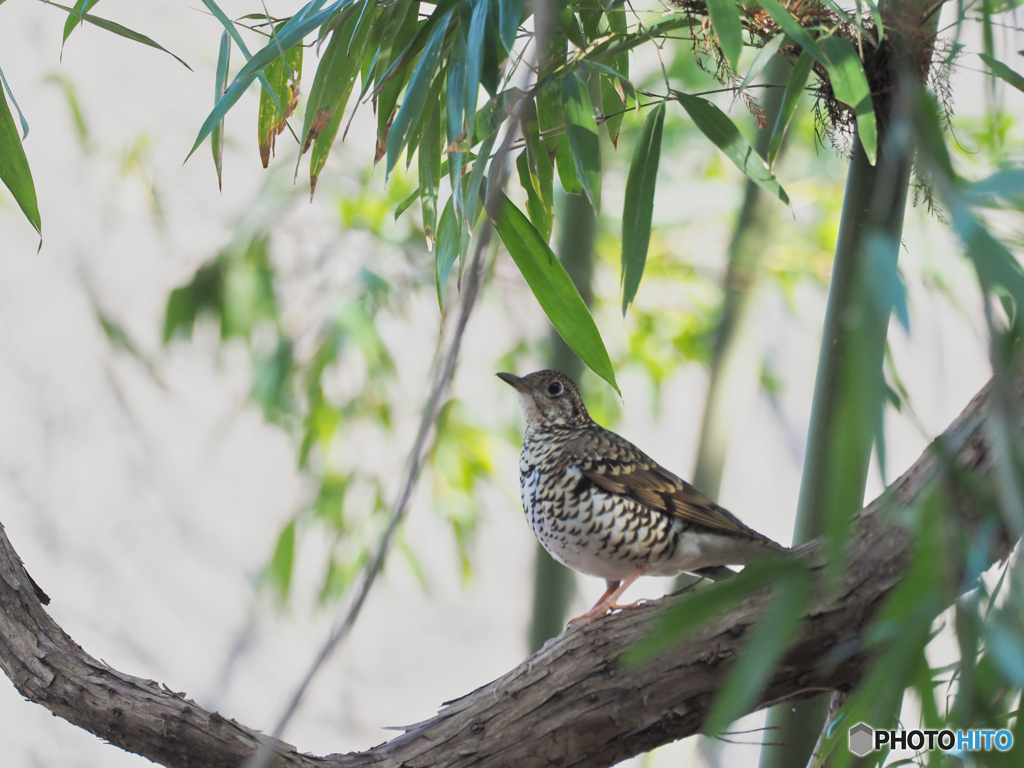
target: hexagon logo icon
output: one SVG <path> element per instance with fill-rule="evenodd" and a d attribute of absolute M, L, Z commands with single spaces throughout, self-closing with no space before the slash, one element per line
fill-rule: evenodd
<path fill-rule="evenodd" d="M 864 723 L 860 723 L 850 728 L 849 733 L 849 748 L 850 752 L 859 757 L 863 757 L 873 750 L 873 728 Z"/>

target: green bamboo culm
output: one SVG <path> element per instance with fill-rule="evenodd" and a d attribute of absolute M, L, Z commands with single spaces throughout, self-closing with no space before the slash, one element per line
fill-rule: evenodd
<path fill-rule="evenodd" d="M 575 593 L 575 576 L 569 569 L 553 560 L 538 542 L 536 549 L 533 607 L 528 637 L 530 655 L 540 649 L 546 640 L 557 635 L 564 629 L 568 616 L 569 605 Z M 586 196 L 566 195 L 561 198 L 562 209 L 555 220 L 560 223 L 557 250 L 559 259 L 588 306 L 592 304 L 593 251 L 598 218 Z M 583 371 L 583 363 L 557 333 L 552 331 L 550 337 L 549 365 L 578 381 Z"/>
<path fill-rule="evenodd" d="M 909 166 L 904 149 L 881 145 L 877 166 L 872 166 L 855 138 L 845 194 L 823 332 L 793 542 L 796 546 L 826 534 L 833 583 L 841 571 L 846 533 L 855 513 L 862 507 L 871 451 L 881 421 L 882 366 L 891 307 L 877 287 L 897 283 L 896 267 L 908 191 Z M 760 768 L 805 768 L 827 718 L 831 694 L 824 694 L 805 700 L 780 704 L 770 709 L 766 721 L 767 745 L 761 749 Z"/>

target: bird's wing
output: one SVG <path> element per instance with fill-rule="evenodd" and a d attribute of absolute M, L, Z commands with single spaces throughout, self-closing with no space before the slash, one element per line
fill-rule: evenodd
<path fill-rule="evenodd" d="M 753 530 L 692 486 L 666 469 L 623 438 L 607 430 L 602 429 L 588 437 L 595 444 L 575 446 L 574 457 L 583 476 L 604 490 L 637 501 L 653 510 L 679 517 L 712 532 L 749 537 L 774 544 L 771 540 Z"/>

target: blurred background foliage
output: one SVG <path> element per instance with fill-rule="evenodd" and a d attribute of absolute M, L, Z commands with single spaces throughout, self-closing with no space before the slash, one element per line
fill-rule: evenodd
<path fill-rule="evenodd" d="M 504 172 L 499 130 L 511 124 L 524 135 L 511 146 L 520 156 L 508 193 L 544 242 L 551 241 L 605 338 L 611 377 L 585 339 L 521 332 L 508 344 L 502 366 L 514 370 L 541 359 L 579 375 L 591 415 L 613 430 L 622 415 L 615 374 L 643 376 L 657 414 L 662 386 L 687 365 L 714 368 L 730 285 L 727 234 L 742 226 L 741 208 L 754 186 L 800 202 L 800 218 L 770 196 L 757 230 L 757 278 L 742 290 L 777 295 L 795 313 L 797 292 L 836 290 L 834 263 L 852 192 L 844 187 L 851 156 L 901 152 L 903 166 L 916 157 L 911 197 L 917 213 L 958 231 L 988 305 L 995 367 L 1007 364 L 1024 283 L 1018 263 L 1023 182 L 1021 117 L 1003 106 L 1007 89 L 1024 85 L 1010 66 L 1017 28 L 1015 3 L 963 2 L 941 32 L 949 41 L 930 81 L 933 92 L 895 114 L 872 116 L 914 132 L 915 145 L 894 150 L 869 136 L 863 104 L 837 109 L 838 67 L 818 65 L 810 87 L 785 88 L 796 104 L 773 175 L 762 162 L 740 175 L 721 132 L 674 104 L 673 92 L 711 96 L 699 109 L 734 126 L 744 147 L 778 133 L 778 122 L 763 122 L 763 89 L 735 90 L 774 36 L 789 65 L 813 45 L 852 40 L 870 53 L 878 8 L 868 0 L 854 10 L 823 3 L 799 18 L 809 43 L 784 24 L 773 2 L 751 5 L 687 2 L 628 13 L 617 3 L 554 4 L 551 28 L 535 30 L 530 7 L 514 0 L 427 3 L 309 3 L 291 17 L 271 18 L 256 11 L 231 23 L 212 1 L 204 4 L 225 26 L 218 62 L 217 101 L 195 144 L 211 135 L 218 178 L 226 172 L 217 132 L 244 88 L 264 78 L 255 146 L 272 174 L 228 242 L 167 298 L 162 341 L 182 345 L 208 324 L 225 348 L 243 348 L 252 363 L 251 402 L 289 437 L 309 491 L 268 550 L 262 584 L 282 602 L 289 601 L 300 541 L 312 532 L 331 541 L 318 593 L 323 604 L 346 597 L 387 520 L 396 469 L 367 461 L 365 447 L 398 444 L 399 377 L 408 353 L 383 333 L 390 320 L 441 298 L 437 326 L 444 340 L 467 256 L 485 222 L 486 177 Z M 1011 724 L 1024 745 L 1018 710 L 1024 679 L 1024 578 L 1016 565 L 982 578 L 991 564 L 990 541 L 945 539 L 949 507 L 937 492 L 905 522 L 917 535 L 917 553 L 908 579 L 885 605 L 866 646 L 878 649 L 879 663 L 832 724 L 866 719 L 877 727 L 892 727 L 907 700 L 928 728 Z M 437 419 L 423 488 L 455 541 L 461 578 L 471 580 L 477 557 L 473 536 L 493 480 L 498 441 L 519 442 L 516 422 L 498 429 L 469 403 L 449 398 Z M 890 233 L 891 277 L 877 283 L 885 297 L 877 370 L 845 373 L 852 392 L 868 392 L 864 423 L 867 453 L 838 455 L 837 462 L 867 466 L 872 451 L 885 472 L 882 409 L 892 407 L 914 417 L 897 354 L 885 339 L 891 310 L 901 320 L 927 314 L 904 310 L 906 281 L 917 281 L 955 307 L 962 306 L 964 267 L 921 257 L 916 275 L 895 264 L 900 228 Z M 278 251 L 278 222 L 302 194 L 287 187 L 304 151 L 311 151 L 310 190 L 329 197 L 341 229 L 365 232 L 371 245 L 360 255 L 333 249 L 303 261 Z M 639 265 L 643 280 L 623 318 L 624 231 L 619 217 L 647 118 L 666 103 L 655 196 L 644 207 L 648 240 Z M 373 160 L 385 168 L 333 169 L 327 159 L 357 104 L 377 110 Z M 806 575 L 785 565 L 748 576 L 749 590 L 773 583 L 779 607 L 795 617 L 773 634 L 763 629 L 764 651 L 781 651 L 805 600 Z M 42 228 L 14 115 L 6 106 L 4 181 L 34 227 Z M 769 342 L 748 349 L 755 386 L 777 399 L 788 385 L 779 350 Z M 1020 446 L 1011 435 L 1004 457 L 1008 487 L 994 506 L 1019 535 Z M 770 664 L 744 686 L 733 683 L 713 710 L 716 731 L 741 714 L 770 672 Z M 983 108 L 957 115 L 955 77 L 968 66 L 988 67 Z M 568 599 L 554 596 L 549 572 L 537 567 L 536 603 L 557 603 L 542 631 L 535 611 L 534 649 L 562 625 Z M 518 311 L 500 285 L 500 267 L 489 259 L 485 302 L 515 329 Z M 161 217 L 158 188 L 144 173 L 145 136 L 124 154 L 123 174 L 139 173 L 155 220 Z M 96 2 L 77 0 L 64 40 L 80 19 L 152 47 L 157 43 L 92 14 Z M 587 268 L 573 272 L 568 247 L 583 216 L 595 217 Z M 932 667 L 927 645 L 945 627 L 955 632 L 961 659 Z M 63 90 L 84 148 L 89 133 L 72 84 L 56 76 L 50 83 Z M 842 728 L 832 727 L 821 742 L 839 765 L 850 764 Z M 430 589 L 415 543 L 400 537 L 398 549 L 425 589 Z M 849 519 L 816 522 L 831 538 L 838 568 Z M 959 558 L 968 564 L 962 585 L 945 585 L 942 564 Z M 132 343 L 111 319 L 100 317 L 109 339 L 129 350 Z M 533 291 L 557 327 L 552 306 L 565 295 L 545 296 Z M 724 5 L 747 32 L 745 39 L 720 16 Z M 519 260 L 533 255 L 506 239 L 504 246 Z M 976 757 L 978 764 L 1010 764 L 994 753 Z M 735 586 L 707 614 L 741 595 Z M 516 111 L 524 92 L 536 114 Z M 524 74 L 532 60 L 540 85 Z M 870 264 L 867 245 L 853 255 Z M 853 480 L 850 505 L 861 506 Z"/>

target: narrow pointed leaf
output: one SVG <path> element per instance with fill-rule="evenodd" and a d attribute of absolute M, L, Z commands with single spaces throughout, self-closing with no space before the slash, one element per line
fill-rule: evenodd
<path fill-rule="evenodd" d="M 441 175 L 441 98 L 428 105 L 425 129 L 418 149 L 418 174 L 421 193 L 421 204 L 423 227 L 429 250 L 433 250 L 437 224 L 437 206 L 438 192 Z"/>
<path fill-rule="evenodd" d="M 587 87 L 575 74 L 568 74 L 562 81 L 562 98 L 563 112 L 566 122 L 566 133 L 577 176 L 584 192 L 590 201 L 595 211 L 600 212 L 601 173 L 599 135 L 597 124 Z"/>
<path fill-rule="evenodd" d="M 453 32 L 453 42 L 448 61 L 448 73 L 446 107 L 447 139 L 450 150 L 449 156 L 449 175 L 452 192 L 454 212 L 457 219 L 461 222 L 464 209 L 461 191 L 462 168 L 465 164 L 465 152 L 459 150 L 464 149 L 468 151 L 470 147 L 466 146 L 459 148 L 455 146 L 464 132 L 464 99 L 466 60 L 466 50 L 465 39 L 460 22 Z"/>
<path fill-rule="evenodd" d="M 991 56 L 985 53 L 981 53 L 980 56 L 994 75 L 1000 78 L 1018 90 L 1024 91 L 1024 77 L 1003 63 Z"/>
<path fill-rule="evenodd" d="M 338 132 L 372 32 L 372 25 L 359 26 L 359 17 L 353 15 L 334 31 L 321 59 L 308 99 L 303 130 L 303 153 L 312 147 L 310 154 L 310 182 L 312 195 L 319 176 L 324 167 Z M 375 3 L 370 12 L 375 19 L 377 11 Z"/>
<path fill-rule="evenodd" d="M 787 38 L 785 34 L 778 34 L 762 47 L 759 52 L 744 78 L 739 89 L 736 94 L 737 99 L 755 79 L 760 75 L 771 59 L 785 42 Z"/>
<path fill-rule="evenodd" d="M 852 43 L 840 37 L 828 37 L 820 43 L 826 58 L 826 66 L 835 98 L 855 109 L 859 138 L 870 164 L 874 165 L 877 159 L 877 125 L 868 81 L 858 54 Z"/>
<path fill-rule="evenodd" d="M 33 181 L 27 159 L 18 130 L 4 94 L 0 89 L 0 180 L 4 183 L 35 230 L 41 235 L 41 220 Z"/>
<path fill-rule="evenodd" d="M 435 252 L 435 282 L 439 307 L 443 312 L 447 285 L 452 268 L 455 262 L 460 256 L 463 241 L 468 241 L 468 236 L 461 236 L 453 205 L 453 197 L 449 197 L 439 221 Z"/>
<path fill-rule="evenodd" d="M 609 357 L 594 320 L 574 284 L 554 254 L 522 212 L 502 193 L 496 229 L 502 241 L 555 329 L 586 365 L 619 392 Z"/>
<path fill-rule="evenodd" d="M 221 98 L 227 86 L 228 70 L 230 57 L 231 43 L 228 34 L 225 30 L 222 34 L 215 77 L 215 103 Z M 218 181 L 218 187 L 222 190 L 223 151 L 224 145 L 224 120 L 222 119 L 214 128 L 211 135 L 211 145 Z"/>
<path fill-rule="evenodd" d="M 812 56 L 806 50 L 801 52 L 800 56 L 790 72 L 783 98 L 769 142 L 768 159 L 769 167 L 773 166 L 774 162 L 777 157 L 786 133 L 791 122 L 807 82 L 813 62 Z"/>
<path fill-rule="evenodd" d="M 95 26 L 117 35 L 167 53 L 191 71 L 191 67 L 182 59 L 169 51 L 150 38 L 116 23 L 49 0 L 41 0 L 46 4 L 65 10 L 75 19 L 81 19 Z"/>
<path fill-rule="evenodd" d="M 432 34 L 436 18 L 434 14 L 421 25 L 418 20 L 420 0 L 414 0 L 410 3 L 399 3 L 394 21 L 393 33 L 386 31 L 381 43 L 381 49 L 387 48 L 387 54 L 378 63 L 378 80 L 372 92 L 376 98 L 378 145 L 378 153 L 385 151 L 388 132 L 395 118 L 395 111 L 400 96 L 413 72 L 408 66 L 397 67 L 397 59 L 406 60 L 406 53 L 418 46 L 418 50 L 422 50 L 421 36 L 427 29 Z M 384 154 L 378 154 L 377 161 Z"/>
<path fill-rule="evenodd" d="M 522 113 L 521 128 L 526 146 L 517 163 L 521 184 L 528 194 L 527 209 L 532 222 L 546 242 L 550 239 L 553 217 L 553 166 L 550 155 L 546 151 L 539 134 L 539 124 L 535 104 L 531 102 L 524 106 Z"/>
<path fill-rule="evenodd" d="M 401 107 L 387 137 L 387 172 L 390 174 L 408 139 L 414 120 L 419 118 L 423 110 L 434 74 L 449 21 L 451 13 L 445 13 L 430 36 L 406 89 L 406 100 L 402 101 Z"/>
<path fill-rule="evenodd" d="M 465 112 L 467 123 L 467 132 L 472 137 L 483 65 L 485 35 L 489 6 L 489 0 L 473 0 L 473 7 L 471 19 L 468 29 L 466 39 L 467 59 L 466 57 Z"/>
<path fill-rule="evenodd" d="M 22 131 L 21 140 L 27 139 L 29 132 L 29 126 L 4 75 L 1 67 L 0 69 L 0 84 L 2 84 L 2 91 L 5 92 L 13 105 L 18 116 Z"/>
<path fill-rule="evenodd" d="M 718 107 L 708 100 L 676 91 L 672 91 L 702 133 L 707 137 L 753 182 L 788 205 L 789 201 L 788 196 L 777 180 L 754 149 L 741 134 L 736 126 Z"/>
<path fill-rule="evenodd" d="M 65 22 L 62 40 L 62 47 L 74 29 L 82 23 L 81 14 L 83 14 L 96 5 L 100 0 L 77 0 L 73 6 L 73 10 L 79 13 L 69 13 L 68 17 Z"/>
<path fill-rule="evenodd" d="M 501 41 L 507 51 L 511 51 L 516 38 L 526 3 L 526 0 L 499 0 L 499 32 Z"/>
<path fill-rule="evenodd" d="M 642 125 L 635 149 L 626 184 L 622 226 L 621 280 L 623 289 L 622 310 L 624 315 L 635 297 L 643 274 L 650 238 L 656 180 L 659 165 L 665 113 L 666 109 L 663 102 L 649 114 Z"/>
<path fill-rule="evenodd" d="M 734 73 L 739 71 L 739 60 L 742 49 L 742 29 L 739 9 L 733 0 L 707 0 L 707 11 L 710 18 L 712 29 L 717 37 L 723 53 L 730 67 Z"/>
<path fill-rule="evenodd" d="M 261 160 L 264 168 L 268 167 L 270 157 L 275 148 L 276 138 L 286 128 L 286 122 L 297 105 L 301 75 L 303 49 L 300 44 L 286 49 L 282 46 L 284 54 L 274 59 L 263 71 L 272 88 L 272 92 L 262 91 L 260 95 L 258 118 L 258 141 Z M 284 108 L 283 114 L 274 103 L 281 104 Z"/>

